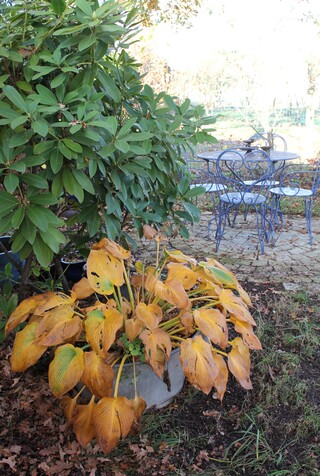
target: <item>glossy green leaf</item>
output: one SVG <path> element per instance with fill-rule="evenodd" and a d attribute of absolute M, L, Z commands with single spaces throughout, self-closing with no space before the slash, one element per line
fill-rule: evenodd
<path fill-rule="evenodd" d="M 48 184 L 46 180 L 39 175 L 31 174 L 32 173 L 28 173 L 23 175 L 23 181 L 29 185 L 36 188 L 41 189 L 46 189 L 48 188 Z"/>
<path fill-rule="evenodd" d="M 5 95 L 18 109 L 23 111 L 24 112 L 28 112 L 26 103 L 22 96 L 19 93 L 13 86 L 8 85 L 3 87 L 3 91 Z"/>
<path fill-rule="evenodd" d="M 80 170 L 74 169 L 72 171 L 73 175 L 84 190 L 93 195 L 95 194 L 95 190 L 93 185 L 91 181 L 85 173 Z"/>
<path fill-rule="evenodd" d="M 50 157 L 50 165 L 52 170 L 54 174 L 57 174 L 61 168 L 63 164 L 63 157 L 59 150 L 60 149 L 54 149 L 51 154 Z"/>
<path fill-rule="evenodd" d="M 33 122 L 32 122 L 31 126 L 34 132 L 38 134 L 43 137 L 46 137 L 49 129 L 47 121 L 43 120 L 45 119 L 40 119 Z"/>
<path fill-rule="evenodd" d="M 48 266 L 51 262 L 53 258 L 53 253 L 51 249 L 45 244 L 42 238 L 38 235 L 37 235 L 34 241 L 33 245 L 33 249 L 35 253 L 37 259 L 40 265 L 44 267 Z"/>
<path fill-rule="evenodd" d="M 78 47 L 79 51 L 82 51 L 90 47 L 94 44 L 96 43 L 96 35 L 92 34 L 91 35 L 84 37 L 80 42 Z"/>
<path fill-rule="evenodd" d="M 10 212 L 19 205 L 19 202 L 16 197 L 6 191 L 0 190 L 0 216 L 3 217 Z"/>
<path fill-rule="evenodd" d="M 9 174 L 4 177 L 4 184 L 5 188 L 7 191 L 12 193 L 16 189 L 19 184 L 19 179 L 17 175 L 12 173 Z"/>
<path fill-rule="evenodd" d="M 24 207 L 20 206 L 14 213 L 12 217 L 12 226 L 14 229 L 18 229 L 20 226 L 22 222 L 25 215 L 25 211 Z"/>
<path fill-rule="evenodd" d="M 50 1 L 52 8 L 56 14 L 60 16 L 65 10 L 66 8 L 66 4 L 65 0 L 50 0 Z"/>
<path fill-rule="evenodd" d="M 48 222 L 47 217 L 40 206 L 29 206 L 26 210 L 26 212 L 27 216 L 32 223 L 39 229 L 45 232 L 48 230 Z"/>

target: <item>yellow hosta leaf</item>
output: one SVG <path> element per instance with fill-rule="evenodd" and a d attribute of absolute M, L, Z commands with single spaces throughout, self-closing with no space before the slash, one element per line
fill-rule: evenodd
<path fill-rule="evenodd" d="M 124 282 L 123 270 L 121 261 L 110 254 L 103 249 L 91 249 L 87 262 L 87 277 L 90 285 L 94 290 L 96 292 L 103 295 L 109 295 L 114 293 L 114 286 L 121 286 Z"/>
<path fill-rule="evenodd" d="M 183 285 L 184 289 L 188 290 L 192 288 L 197 282 L 198 278 L 198 274 L 186 266 L 181 263 L 174 263 L 174 262 L 167 265 L 168 270 L 168 274 L 167 281 L 174 279 L 178 280 Z"/>
<path fill-rule="evenodd" d="M 170 303 L 171 304 L 180 309 L 186 308 L 190 306 L 190 301 L 188 296 L 183 286 L 179 281 L 175 280 L 171 280 L 164 283 L 158 280 L 155 286 L 155 295 L 159 298 Z"/>
<path fill-rule="evenodd" d="M 100 311 L 103 313 L 109 308 L 109 303 L 114 303 L 114 306 L 111 307 L 116 307 L 116 304 L 114 300 L 113 299 L 109 299 L 107 302 L 108 303 L 103 303 L 98 300 L 99 301 L 96 301 L 94 305 L 83 308 L 81 308 L 81 311 L 88 316 L 90 312 L 99 310 Z"/>
<path fill-rule="evenodd" d="M 189 335 L 194 334 L 195 330 L 195 323 L 193 315 L 191 311 L 189 310 L 184 310 L 179 316 L 180 321 L 181 323 L 185 328 L 186 333 Z"/>
<path fill-rule="evenodd" d="M 93 415 L 94 411 L 96 405 L 93 396 L 90 401 L 88 405 L 79 405 L 76 407 L 75 414 L 73 418 L 73 430 L 79 443 L 83 447 L 87 446 L 90 441 L 95 437 L 95 432 Z"/>
<path fill-rule="evenodd" d="M 73 285 L 72 290 L 75 294 L 77 300 L 84 299 L 90 296 L 94 293 L 94 289 L 90 286 L 88 279 L 84 276 L 82 279 Z"/>
<path fill-rule="evenodd" d="M 250 297 L 242 287 L 238 281 L 235 275 L 229 270 L 219 262 L 211 258 L 207 258 L 207 261 L 210 266 L 213 266 L 220 269 L 224 271 L 228 274 L 233 278 L 233 284 L 230 286 L 238 291 L 241 298 L 248 306 L 251 306 L 252 304 Z"/>
<path fill-rule="evenodd" d="M 36 332 L 37 343 L 41 345 L 52 346 L 60 344 L 71 338 L 81 330 L 82 326 L 82 321 L 78 316 L 74 316 L 74 309 L 69 305 L 62 305 L 44 313 L 43 317 L 40 322 Z"/>
<path fill-rule="evenodd" d="M 37 307 L 35 311 L 35 314 L 40 315 L 49 310 L 60 306 L 67 305 L 71 305 L 75 302 L 76 298 L 76 294 L 71 291 L 70 296 L 67 295 L 63 293 L 54 293 L 48 297 L 45 301 L 40 303 Z"/>
<path fill-rule="evenodd" d="M 204 341 L 203 336 L 196 335 L 193 339 L 189 338 L 182 343 L 180 347 L 180 356 L 179 356 L 182 368 L 189 382 L 198 389 L 207 394 L 211 391 L 214 381 L 218 374 L 218 370 L 213 359 L 211 349 L 211 345 Z"/>
<path fill-rule="evenodd" d="M 158 234 L 158 231 L 153 228 L 149 225 L 145 224 L 144 226 L 143 224 L 143 235 L 146 239 L 151 240 L 155 238 Z"/>
<path fill-rule="evenodd" d="M 242 300 L 242 299 L 238 297 L 234 294 L 232 290 L 228 289 L 224 289 L 220 294 L 219 299 L 221 304 L 229 313 L 234 315 L 235 318 L 239 320 L 244 321 L 252 325 L 256 325 L 256 324 L 249 311 L 246 305 Z"/>
<path fill-rule="evenodd" d="M 117 331 L 123 326 L 123 317 L 117 309 L 111 309 L 106 311 L 104 315 L 105 319 L 103 331 L 103 348 L 105 352 L 108 351 L 115 339 Z"/>
<path fill-rule="evenodd" d="M 223 349 L 227 348 L 228 342 L 228 330 L 225 316 L 217 309 L 211 309 L 201 308 L 193 311 L 195 322 L 200 331 L 204 334 L 213 342 L 218 345 Z"/>
<path fill-rule="evenodd" d="M 213 353 L 213 359 L 216 366 L 218 370 L 218 374 L 215 378 L 213 384 L 216 390 L 219 399 L 222 401 L 226 390 L 228 378 L 228 368 L 224 359 L 222 356 L 214 352 Z"/>
<path fill-rule="evenodd" d="M 125 332 L 128 338 L 131 342 L 140 334 L 143 328 L 143 325 L 141 321 L 137 319 L 127 319 L 125 322 Z"/>
<path fill-rule="evenodd" d="M 45 301 L 55 294 L 51 292 L 40 294 L 28 298 L 22 301 L 12 313 L 8 319 L 5 329 L 6 334 L 13 330 L 17 326 L 21 323 L 27 320 L 30 315 L 33 314 L 37 307 L 40 303 Z"/>
<path fill-rule="evenodd" d="M 155 286 L 157 282 L 158 279 L 157 274 L 155 268 L 149 266 L 146 268 L 145 281 L 144 286 L 146 290 L 150 292 L 150 293 L 154 292 Z"/>
<path fill-rule="evenodd" d="M 226 268 L 222 269 L 214 265 L 216 264 L 215 260 L 207 260 L 209 261 L 199 263 L 199 266 L 203 267 L 204 270 L 207 276 L 207 279 L 214 282 L 214 283 L 234 288 L 236 288 L 237 281 L 232 273 Z"/>
<path fill-rule="evenodd" d="M 146 327 L 151 330 L 157 328 L 162 319 L 163 315 L 162 309 L 156 304 L 151 304 L 147 305 L 141 302 L 136 306 L 136 313 L 137 317 L 144 325 Z"/>
<path fill-rule="evenodd" d="M 197 265 L 197 261 L 193 258 L 182 253 L 181 251 L 177 250 L 172 250 L 168 251 L 166 248 L 164 252 L 165 254 L 165 256 L 170 258 L 173 262 L 185 263 L 189 263 L 195 266 Z"/>
<path fill-rule="evenodd" d="M 75 347 L 71 344 L 65 344 L 65 345 L 58 347 L 55 352 L 54 358 L 49 366 L 48 379 L 49 377 L 49 385 L 52 392 L 57 398 L 63 395 L 73 388 L 81 379 L 84 369 L 84 365 L 83 350 Z"/>
<path fill-rule="evenodd" d="M 250 349 L 261 350 L 262 348 L 261 343 L 257 336 L 254 334 L 252 325 L 246 322 L 238 320 L 235 318 L 231 317 L 231 321 L 234 323 L 235 331 L 241 334 L 242 336 L 243 341 Z"/>
<path fill-rule="evenodd" d="M 169 358 L 171 353 L 172 346 L 170 336 L 163 330 L 159 328 L 151 331 L 146 329 L 139 335 L 145 347 L 144 355 L 147 362 L 152 368 L 156 375 L 161 379 L 165 366 L 165 365 Z"/>
<path fill-rule="evenodd" d="M 120 438 L 120 437 L 125 438 L 129 432 L 134 420 L 134 411 L 133 402 L 124 397 L 104 397 L 96 405 L 93 412 L 94 427 L 95 429 L 97 442 L 105 453 L 109 453 L 117 444 Z"/>
<path fill-rule="evenodd" d="M 17 333 L 15 337 L 12 354 L 11 355 L 10 360 L 12 371 L 17 372 L 22 372 L 31 366 L 36 363 L 46 350 L 47 348 L 46 346 L 40 345 L 35 342 L 35 336 L 36 332 L 39 322 L 35 321 L 26 325 L 23 330 Z"/>
<path fill-rule="evenodd" d="M 123 260 L 130 258 L 131 254 L 130 252 L 119 245 L 112 240 L 105 238 L 104 238 L 92 246 L 93 251 L 94 250 L 98 250 L 102 249 L 104 250 L 109 254 L 119 259 L 125 259 Z"/>
<path fill-rule="evenodd" d="M 136 396 L 133 400 L 134 416 L 134 421 L 137 422 L 139 422 L 138 421 L 145 410 L 147 405 L 145 400 L 141 397 L 140 396 Z"/>
<path fill-rule="evenodd" d="M 252 384 L 250 378 L 250 353 L 249 348 L 245 345 L 240 337 L 237 337 L 231 342 L 232 348 L 228 355 L 228 365 L 230 372 L 234 375 L 237 380 L 244 388 L 248 390 L 252 389 Z"/>
<path fill-rule="evenodd" d="M 100 353 L 100 348 L 101 350 L 100 344 L 102 337 L 105 321 L 104 313 L 100 309 L 96 309 L 89 312 L 85 321 L 84 324 L 87 342 L 91 345 L 92 349 L 97 353 Z"/>
<path fill-rule="evenodd" d="M 91 393 L 101 398 L 107 396 L 111 396 L 112 392 L 113 382 L 114 376 L 114 372 L 112 368 L 109 364 L 105 363 L 101 356 L 96 354 L 94 351 L 89 352 L 84 352 L 84 370 L 83 374 L 81 378 L 82 383 L 87 386 Z"/>
<path fill-rule="evenodd" d="M 74 414 L 75 416 L 76 408 L 78 407 L 77 402 L 78 395 L 77 395 L 73 398 L 70 397 L 66 395 L 60 400 L 60 405 L 63 409 L 67 420 L 68 426 L 72 425 Z"/>

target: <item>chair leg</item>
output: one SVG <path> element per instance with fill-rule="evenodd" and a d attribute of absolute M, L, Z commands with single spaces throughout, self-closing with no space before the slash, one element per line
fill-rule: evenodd
<path fill-rule="evenodd" d="M 266 235 L 267 237 L 266 226 L 266 221 L 265 217 L 266 209 L 264 205 L 262 205 L 258 207 L 255 206 L 256 216 L 256 225 L 258 233 L 258 237 L 260 246 L 261 254 L 264 254 L 264 242 Z"/>
<path fill-rule="evenodd" d="M 309 236 L 309 242 L 311 246 L 312 244 L 312 214 L 313 198 L 311 197 L 303 199 L 305 200 L 305 211 L 307 228 Z"/>
<path fill-rule="evenodd" d="M 216 232 L 216 251 L 217 253 L 223 236 L 226 224 L 226 220 L 229 213 L 229 207 L 219 202 L 218 211 L 218 220 Z"/>

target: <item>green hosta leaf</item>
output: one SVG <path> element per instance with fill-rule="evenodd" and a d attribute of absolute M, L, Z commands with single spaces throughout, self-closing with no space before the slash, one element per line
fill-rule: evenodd
<path fill-rule="evenodd" d="M 12 193 L 17 187 L 19 184 L 19 179 L 17 175 L 15 174 L 9 174 L 5 176 L 4 180 L 4 184 L 5 188 L 7 191 Z"/>
<path fill-rule="evenodd" d="M 38 235 L 37 235 L 34 241 L 33 245 L 33 249 L 37 259 L 40 265 L 44 267 L 48 266 L 51 262 L 53 258 L 53 253 L 51 249 L 45 244 L 42 238 Z"/>
<path fill-rule="evenodd" d="M 87 37 L 86 37 L 82 40 L 80 42 L 78 47 L 79 51 L 82 51 L 88 48 L 93 45 L 96 41 L 96 35 L 92 34 Z"/>
<path fill-rule="evenodd" d="M 27 113 L 28 112 L 26 103 L 22 96 L 19 93 L 13 86 L 7 85 L 2 88 L 5 95 L 18 109 L 23 111 Z"/>
<path fill-rule="evenodd" d="M 56 14 L 60 16 L 65 10 L 66 8 L 66 4 L 65 0 L 50 0 L 50 1 L 52 8 Z"/>
<path fill-rule="evenodd" d="M 38 134 L 43 137 L 46 137 L 48 133 L 48 128 L 49 130 L 48 124 L 44 119 L 40 119 L 33 122 L 32 122 L 31 126 L 34 132 Z"/>
<path fill-rule="evenodd" d="M 40 189 L 46 189 L 48 188 L 48 184 L 46 180 L 39 175 L 29 173 L 23 175 L 23 181 L 29 185 Z"/>
<path fill-rule="evenodd" d="M 81 187 L 89 193 L 93 195 L 95 194 L 95 190 L 91 181 L 81 170 L 73 169 L 72 172 L 77 181 L 81 186 Z"/>
<path fill-rule="evenodd" d="M 38 229 L 44 231 L 45 233 L 48 229 L 48 222 L 47 217 L 43 210 L 40 206 L 29 206 L 26 210 L 26 214 L 29 219 Z"/>
<path fill-rule="evenodd" d="M 17 198 L 10 193 L 6 192 L 7 191 L 0 190 L 0 214 L 1 218 L 8 214 L 9 213 L 19 205 L 19 202 Z"/>

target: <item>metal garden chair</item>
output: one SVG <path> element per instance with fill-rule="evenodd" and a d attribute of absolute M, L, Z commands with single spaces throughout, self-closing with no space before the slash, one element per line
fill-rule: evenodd
<path fill-rule="evenodd" d="M 187 173 L 190 183 L 190 190 L 191 190 L 197 187 L 203 187 L 205 190 L 205 194 L 209 195 L 212 206 L 213 214 L 214 218 L 208 221 L 208 234 L 209 232 L 209 225 L 214 219 L 216 222 L 216 197 L 218 193 L 224 190 L 224 186 L 216 182 L 215 172 L 209 172 L 203 160 L 190 159 L 184 156 L 185 161 L 187 165 Z M 196 198 L 196 204 L 197 202 L 197 196 Z"/>
<path fill-rule="evenodd" d="M 227 220 L 233 226 L 242 206 L 246 214 L 249 208 L 255 212 L 256 225 L 261 253 L 264 254 L 264 244 L 273 234 L 272 222 L 267 218 L 267 200 L 273 181 L 273 169 L 271 160 L 267 153 L 262 150 L 244 150 L 244 148 L 237 149 L 229 149 L 220 154 L 216 162 L 216 177 L 220 185 L 224 187 L 224 191 L 219 191 L 216 238 L 216 250 L 218 251 L 224 233 Z M 234 212 L 233 220 L 229 219 Z"/>
<path fill-rule="evenodd" d="M 278 187 L 271 188 L 270 192 L 272 197 L 271 204 L 271 216 L 274 226 L 279 227 L 279 218 L 283 224 L 283 213 L 281 209 L 281 200 L 283 197 L 290 198 L 300 198 L 304 200 L 306 221 L 310 246 L 312 243 L 312 210 L 314 198 L 320 186 L 320 160 L 313 166 L 304 166 L 288 165 L 284 168 L 280 176 L 280 183 Z"/>

